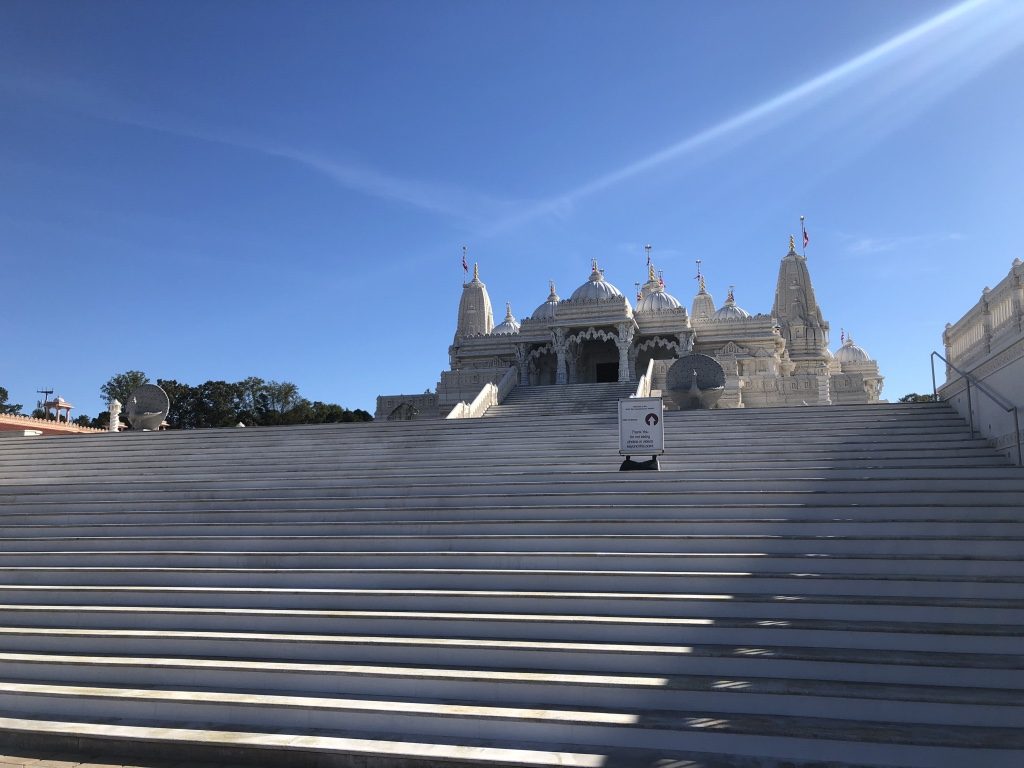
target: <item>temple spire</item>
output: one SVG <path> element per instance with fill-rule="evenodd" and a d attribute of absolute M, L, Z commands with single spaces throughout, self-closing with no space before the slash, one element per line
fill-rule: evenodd
<path fill-rule="evenodd" d="M 786 347 L 792 360 L 799 363 L 805 362 L 809 365 L 815 365 L 828 360 L 828 337 L 829 325 L 824 319 L 817 301 L 807 266 L 807 261 L 796 252 L 794 236 L 789 237 L 789 252 L 781 260 L 772 314 L 776 318 L 786 342 Z"/>
<path fill-rule="evenodd" d="M 494 324 L 490 299 L 485 284 L 480 280 L 478 263 L 474 263 L 472 280 L 464 284 L 459 307 L 457 326 L 455 337 L 457 344 L 459 339 L 468 336 L 488 334 L 493 330 Z"/>
<path fill-rule="evenodd" d="M 714 314 L 716 310 L 713 297 L 706 289 L 705 278 L 702 271 L 702 260 L 697 258 L 696 263 L 697 270 L 696 279 L 698 283 L 698 291 L 693 300 L 691 306 L 690 316 L 693 321 L 705 321 L 710 319 Z"/>

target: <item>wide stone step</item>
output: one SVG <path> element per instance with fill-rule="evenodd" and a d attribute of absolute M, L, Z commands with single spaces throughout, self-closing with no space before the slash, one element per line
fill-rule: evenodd
<path fill-rule="evenodd" d="M 460 667 L 408 667 L 189 658 L 148 658 L 0 653 L 3 675 L 0 685 L 19 682 L 84 686 L 117 686 L 174 690 L 241 692 L 256 689 L 266 693 L 434 700 L 464 700 L 492 706 L 533 706 L 633 708 L 686 711 L 694 708 L 733 713 L 873 720 L 883 716 L 893 722 L 1014 727 L 1024 713 L 1024 703 L 1018 690 L 1003 688 L 963 688 L 952 686 L 922 686 L 807 679 L 797 680 L 757 677 L 727 682 L 713 676 L 684 675 L 652 676 L 485 670 Z"/>
<path fill-rule="evenodd" d="M 901 765 L 939 765 L 935 758 L 983 760 L 986 766 L 1013 765 L 1004 758 L 1024 756 L 1024 738 L 1015 727 L 902 724 L 884 719 L 891 708 L 879 705 L 878 719 L 865 721 L 808 717 L 793 718 L 694 710 L 684 711 L 617 708 L 548 709 L 486 706 L 469 703 L 450 704 L 410 699 L 393 700 L 331 697 L 264 695 L 117 687 L 66 686 L 10 682 L 0 684 L 0 707 L 30 716 L 89 719 L 100 709 L 107 718 L 129 723 L 143 702 L 150 719 L 162 723 L 211 723 L 220 727 L 318 730 L 336 727 L 340 721 L 350 728 L 386 734 L 400 733 L 446 739 L 467 733 L 508 743 L 517 740 L 576 743 L 580 746 L 630 748 L 639 743 L 655 749 L 700 749 L 712 744 L 732 746 L 728 751 L 764 755 L 766 736 L 779 748 L 793 742 L 787 755 L 802 759 L 822 753 L 831 744 L 834 758 L 857 759 L 885 754 L 901 760 Z M 802 740 L 815 742 L 813 751 L 800 751 Z M 926 754 L 931 763 L 910 762 L 907 758 L 920 760 Z M 781 731 L 787 738 L 773 736 Z"/>
<path fill-rule="evenodd" d="M 1024 540 L 1024 520 L 992 518 L 948 520 L 929 518 L 914 520 L 868 517 L 858 519 L 826 518 L 696 519 L 676 517 L 625 519 L 605 519 L 582 516 L 564 519 L 425 520 L 421 519 L 381 521 L 360 520 L 338 521 L 325 512 L 319 520 L 291 514 L 260 521 L 223 520 L 193 516 L 188 520 L 167 519 L 171 514 L 151 515 L 151 519 L 134 520 L 135 514 L 127 513 L 123 522 L 93 522 L 86 513 L 81 522 L 68 520 L 66 516 L 54 522 L 42 522 L 23 515 L 18 523 L 0 519 L 0 536 L 13 539 L 19 538 L 192 535 L 197 536 L 276 536 L 300 531 L 303 536 L 451 535 L 456 536 L 489 535 L 650 535 L 807 536 L 893 538 L 1010 537 Z"/>
<path fill-rule="evenodd" d="M 0 513 L 0 526 L 49 525 L 87 526 L 116 524 L 137 525 L 162 522 L 173 525 L 198 524 L 292 523 L 304 530 L 307 523 L 354 523 L 386 526 L 412 524 L 458 525 L 474 521 L 479 522 L 478 532 L 486 532 L 489 525 L 510 521 L 530 524 L 534 522 L 587 520 L 598 524 L 623 520 L 676 522 L 697 525 L 722 525 L 721 532 L 726 533 L 739 524 L 777 524 L 784 527 L 792 523 L 821 524 L 840 530 L 845 524 L 891 522 L 894 531 L 906 523 L 908 530 L 916 530 L 916 524 L 986 525 L 1000 523 L 1013 527 L 1022 521 L 1014 506 L 999 506 L 881 505 L 877 506 L 794 504 L 702 505 L 560 505 L 418 508 L 414 506 L 397 508 L 369 507 L 352 504 L 307 508 L 302 504 L 282 504 L 275 507 L 249 509 L 244 506 L 207 506 L 200 509 L 154 510 L 145 504 L 135 508 L 123 505 L 116 511 L 94 511 L 55 505 L 51 509 Z"/>
<path fill-rule="evenodd" d="M 227 608 L 181 608 L 157 606 L 81 606 L 0 604 L 0 625 L 11 627 L 52 627 L 92 629 L 156 629 L 325 634 L 368 634 L 412 637 L 453 636 L 472 638 L 572 641 L 770 645 L 800 645 L 818 647 L 876 648 L 890 650 L 1009 654 L 1019 653 L 1019 625 L 964 625 L 945 623 L 778 619 L 726 618 L 686 618 L 443 612 L 351 611 Z"/>
<path fill-rule="evenodd" d="M 1013 689 L 1024 687 L 1024 654 L 982 654 L 767 645 L 737 645 L 535 641 L 449 637 L 411 637 L 335 634 L 331 635 L 208 631 L 0 627 L 0 651 L 16 653 L 80 654 L 109 657 L 112 645 L 122 654 L 140 656 L 233 658 L 260 662 L 268 660 L 325 663 L 475 666 L 495 670 L 545 670 L 664 676 L 668 669 L 679 675 L 744 676 L 978 688 Z"/>
<path fill-rule="evenodd" d="M 908 493 L 926 491 L 986 492 L 1015 491 L 1024 499 L 1024 471 L 977 477 L 969 473 L 947 473 L 940 477 L 916 477 L 909 471 L 906 477 L 829 477 L 806 475 L 802 477 L 778 478 L 764 476 L 748 478 L 718 477 L 710 478 L 670 470 L 650 473 L 595 472 L 564 475 L 557 478 L 528 475 L 479 475 L 470 477 L 420 476 L 397 478 L 382 490 L 380 477 L 248 479 L 173 483 L 150 481 L 144 483 L 119 486 L 113 493 L 109 485 L 94 484 L 50 486 L 30 485 L 0 488 L 0 500 L 50 502 L 132 497 L 140 500 L 157 499 L 172 491 L 180 498 L 205 498 L 212 494 L 226 496 L 231 491 L 242 491 L 232 495 L 257 496 L 263 492 L 275 496 L 298 494 L 310 495 L 317 491 L 333 496 L 396 496 L 449 494 L 461 497 L 475 492 L 526 495 L 551 492 L 566 493 L 586 491 L 594 495 L 610 493 L 662 494 L 669 493 L 831 492 Z"/>
<path fill-rule="evenodd" d="M 881 598 L 861 595 L 798 595 L 644 592 L 514 591 L 505 590 L 373 589 L 283 588 L 255 587 L 22 585 L 0 584 L 0 604 L 108 607 L 141 606 L 218 608 L 222 607 L 317 610 L 512 613 L 564 615 L 580 612 L 590 615 L 650 617 L 718 617 L 763 618 L 767 612 L 780 619 L 951 622 L 986 624 L 1024 623 L 1024 599 L 894 597 Z"/>
<path fill-rule="evenodd" d="M 206 487 L 244 486 L 256 479 L 262 482 L 308 480 L 312 482 L 355 483 L 380 482 L 379 466 L 363 462 L 348 462 L 341 467 L 335 459 L 325 463 L 319 459 L 286 469 L 276 466 L 256 464 L 239 467 L 237 463 L 219 468 L 206 464 L 187 467 L 166 465 L 156 459 L 130 468 L 121 468 L 115 473 L 105 469 L 102 479 L 94 471 L 75 466 L 59 473 L 11 473 L 0 479 L 0 498 L 51 484 L 59 476 L 62 491 L 91 491 L 103 484 L 108 492 L 112 481 L 123 479 L 136 489 L 178 489 L 185 483 Z M 983 457 L 962 460 L 978 463 L 959 464 L 951 458 L 928 462 L 908 457 L 901 464 L 894 459 L 891 463 L 867 460 L 845 461 L 841 467 L 807 459 L 798 462 L 787 458 L 774 462 L 715 461 L 691 456 L 685 465 L 677 466 L 667 460 L 661 474 L 680 481 L 721 479 L 728 480 L 768 479 L 778 481 L 806 481 L 949 478 L 980 479 L 1018 479 L 1024 474 L 1020 468 L 988 465 Z M 450 462 L 419 462 L 401 465 L 401 481 L 417 478 L 446 479 L 450 484 L 467 479 L 483 480 L 560 478 L 570 475 L 577 480 L 590 475 L 605 477 L 605 472 L 580 466 L 578 462 L 566 460 L 559 464 L 534 466 L 526 462 L 489 468 L 485 475 L 478 471 L 471 473 Z"/>
<path fill-rule="evenodd" d="M 563 558 L 563 569 L 533 569 L 528 566 L 547 565 L 558 556 L 506 553 L 488 557 L 488 553 L 428 553 L 400 558 L 376 553 L 326 556 L 319 553 L 287 553 L 268 555 L 252 553 L 156 553 L 146 565 L 74 565 L 70 561 L 93 562 L 95 553 L 47 553 L 32 565 L 16 565 L 27 556 L 15 555 L 3 560 L 3 578 L 7 584 L 53 584 L 165 586 L 270 586 L 309 588 L 388 588 L 461 589 L 471 585 L 485 589 L 615 591 L 691 591 L 695 589 L 733 593 L 784 592 L 788 595 L 846 594 L 871 595 L 882 589 L 887 596 L 948 596 L 952 598 L 986 597 L 991 589 L 1002 595 L 1015 583 L 1024 583 L 1024 558 L 997 560 L 969 560 L 962 558 L 902 558 L 894 563 L 889 558 L 753 556 L 711 554 L 693 555 L 649 555 L 651 570 L 623 570 L 642 556 L 616 554 Z M 386 567 L 308 567 L 310 561 L 322 565 L 326 561 L 349 565 L 379 561 Z M 487 568 L 497 562 L 508 566 L 512 560 L 518 568 Z M 214 566 L 209 563 L 218 556 L 228 565 Z M 132 553 L 115 553 L 117 561 L 127 559 Z M 436 567 L 400 567 L 412 563 Z M 684 566 L 692 570 L 670 570 Z"/>
<path fill-rule="evenodd" d="M 457 744 L 425 743 L 421 740 L 402 741 L 392 734 L 390 741 L 372 733 L 360 737 L 339 734 L 275 733 L 181 727 L 179 723 L 137 725 L 80 720 L 53 720 L 19 717 L 17 712 L 0 715 L 0 742 L 52 754 L 54 748 L 109 756 L 108 761 L 123 762 L 126 754 L 138 757 L 131 761 L 149 763 L 159 754 L 175 754 L 188 757 L 193 765 L 222 765 L 227 760 L 252 765 L 264 765 L 270 754 L 279 766 L 306 766 L 312 758 L 320 765 L 348 766 L 359 760 L 381 766 L 413 766 L 482 765 L 513 762 L 528 768 L 563 766 L 574 768 L 600 768 L 605 762 L 605 755 L 576 753 L 547 745 L 518 745 L 506 748 L 466 743 L 464 738 Z M 636 768 L 648 762 L 648 756 L 636 756 Z"/>
<path fill-rule="evenodd" d="M 629 491 L 587 493 L 555 490 L 544 492 L 503 494 L 493 488 L 486 491 L 459 493 L 408 493 L 401 489 L 309 489 L 295 488 L 258 494 L 230 491 L 185 491 L 173 494 L 127 492 L 96 499 L 22 496 L 3 505 L 8 512 L 113 511 L 119 508 L 176 511 L 195 511 L 229 504 L 238 509 L 278 509 L 283 506 L 298 505 L 308 509 L 333 509 L 357 504 L 364 509 L 493 508 L 509 508 L 509 498 L 524 506 L 577 506 L 586 504 L 617 507 L 635 506 L 642 494 Z M 642 493 L 643 506 L 718 506 L 738 504 L 837 506 L 842 505 L 877 506 L 910 505 L 965 506 L 974 503 L 989 507 L 1002 506 L 1019 509 L 1021 492 L 979 490 L 846 492 L 814 489 L 767 491 L 691 491 L 681 488 L 676 491 Z"/>
<path fill-rule="evenodd" d="M 0 735 L 21 744 L 63 745 L 122 754 L 128 745 L 145 753 L 175 751 L 197 761 L 246 760 L 246 764 L 263 765 L 269 752 L 280 766 L 307 766 L 311 755 L 322 765 L 424 766 L 515 764 L 524 768 L 559 766 L 567 768 L 648 768 L 665 764 L 686 765 L 690 768 L 745 768 L 751 764 L 746 755 L 784 757 L 793 768 L 820 764 L 822 755 L 838 768 L 865 768 L 850 761 L 876 761 L 895 753 L 906 768 L 948 768 L 961 765 L 972 757 L 985 759 L 988 768 L 1015 767 L 1016 751 L 926 747 L 882 747 L 856 744 L 853 751 L 842 741 L 804 743 L 793 739 L 736 735 L 719 736 L 705 731 L 693 739 L 687 752 L 630 748 L 604 748 L 589 753 L 574 751 L 570 745 L 519 743 L 502 747 L 483 740 L 461 737 L 456 745 L 412 739 L 402 740 L 393 734 L 389 741 L 375 734 L 333 733 L 271 733 L 174 727 L 174 723 L 140 725 L 99 723 L 83 721 L 32 719 L 13 716 L 0 718 Z M 845 749 L 846 755 L 841 762 L 831 759 Z M 736 749 L 725 750 L 726 743 L 735 743 Z"/>
<path fill-rule="evenodd" d="M 131 536 L 110 534 L 105 536 L 61 537 L 0 537 L 0 548 L 6 553 L 46 551 L 116 551 L 132 550 L 165 551 L 196 550 L 221 551 L 235 547 L 254 552 L 288 551 L 297 549 L 326 552 L 418 552 L 443 550 L 496 551 L 663 553 L 693 552 L 718 553 L 816 555 L 857 555 L 975 557 L 1016 557 L 1024 547 L 1024 538 L 1000 535 L 984 536 L 918 536 L 901 538 L 861 536 L 726 535 L 678 534 L 639 535 L 504 534 L 456 535 L 244 535 L 219 535 Z"/>
<path fill-rule="evenodd" d="M 1002 598 L 1019 596 L 1024 573 L 1024 558 L 903 557 L 897 560 L 885 556 L 747 555 L 715 553 L 653 553 L 431 552 L 409 553 L 381 552 L 99 551 L 43 551 L 15 553 L 0 552 L 0 565 L 11 577 L 37 569 L 53 572 L 62 568 L 215 569 L 282 571 L 280 579 L 298 579 L 307 586 L 309 578 L 324 578 L 341 568 L 347 586 L 403 587 L 424 568 L 429 571 L 421 576 L 436 585 L 461 587 L 469 577 L 499 588 L 504 584 L 529 585 L 556 576 L 566 584 L 600 584 L 620 578 L 620 583 L 656 585 L 664 575 L 685 580 L 685 590 L 758 592 L 773 589 L 811 594 L 846 593 L 865 594 L 882 588 L 889 594 L 949 595 Z M 331 572 L 310 577 L 298 573 L 311 568 Z"/>

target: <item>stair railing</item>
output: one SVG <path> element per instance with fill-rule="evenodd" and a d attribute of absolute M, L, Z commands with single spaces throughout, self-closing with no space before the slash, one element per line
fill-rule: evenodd
<path fill-rule="evenodd" d="M 934 363 L 936 358 L 942 360 L 948 368 L 959 374 L 966 381 L 967 405 L 972 439 L 976 431 L 974 421 L 972 394 L 972 384 L 982 393 L 1013 417 L 1014 428 L 1018 466 L 1024 466 L 1024 458 L 1022 458 L 1022 450 L 1020 424 L 1018 407 L 1008 400 L 990 389 L 979 379 L 968 373 L 957 368 L 938 352 L 933 351 L 930 358 L 933 387 L 933 395 L 939 400 Z"/>
<path fill-rule="evenodd" d="M 650 358 L 645 374 L 640 379 L 636 390 L 633 397 L 649 397 L 651 393 L 654 362 L 654 358 Z"/>
<path fill-rule="evenodd" d="M 506 372 L 497 385 L 497 404 L 502 403 L 511 391 L 516 387 L 519 378 L 517 369 L 512 365 Z"/>
<path fill-rule="evenodd" d="M 472 403 L 461 402 L 455 405 L 445 419 L 480 418 L 493 405 L 499 405 L 516 385 L 517 379 L 515 367 L 510 367 L 497 385 L 489 382 L 485 384 Z"/>

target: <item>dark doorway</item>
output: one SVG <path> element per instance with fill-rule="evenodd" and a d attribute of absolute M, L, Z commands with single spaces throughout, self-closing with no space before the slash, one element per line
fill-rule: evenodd
<path fill-rule="evenodd" d="M 595 379 L 597 383 L 618 382 L 618 363 L 599 363 L 595 365 Z"/>

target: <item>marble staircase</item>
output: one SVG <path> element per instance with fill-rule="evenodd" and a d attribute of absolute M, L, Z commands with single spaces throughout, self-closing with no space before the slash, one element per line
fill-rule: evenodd
<path fill-rule="evenodd" d="M 0 743 L 77 748 L 280 766 L 543 766 L 741 768 L 794 766 L 1007 767 L 1024 765 L 1024 479 L 943 404 L 848 406 L 667 413 L 663 472 L 618 473 L 615 403 L 625 385 L 519 388 L 484 419 L 38 438 L 0 443 Z"/>
<path fill-rule="evenodd" d="M 500 405 L 493 406 L 485 413 L 486 417 L 500 416 L 525 417 L 598 413 L 616 413 L 616 403 L 619 398 L 629 397 L 636 391 L 636 382 L 615 383 L 582 384 L 516 387 Z"/>

